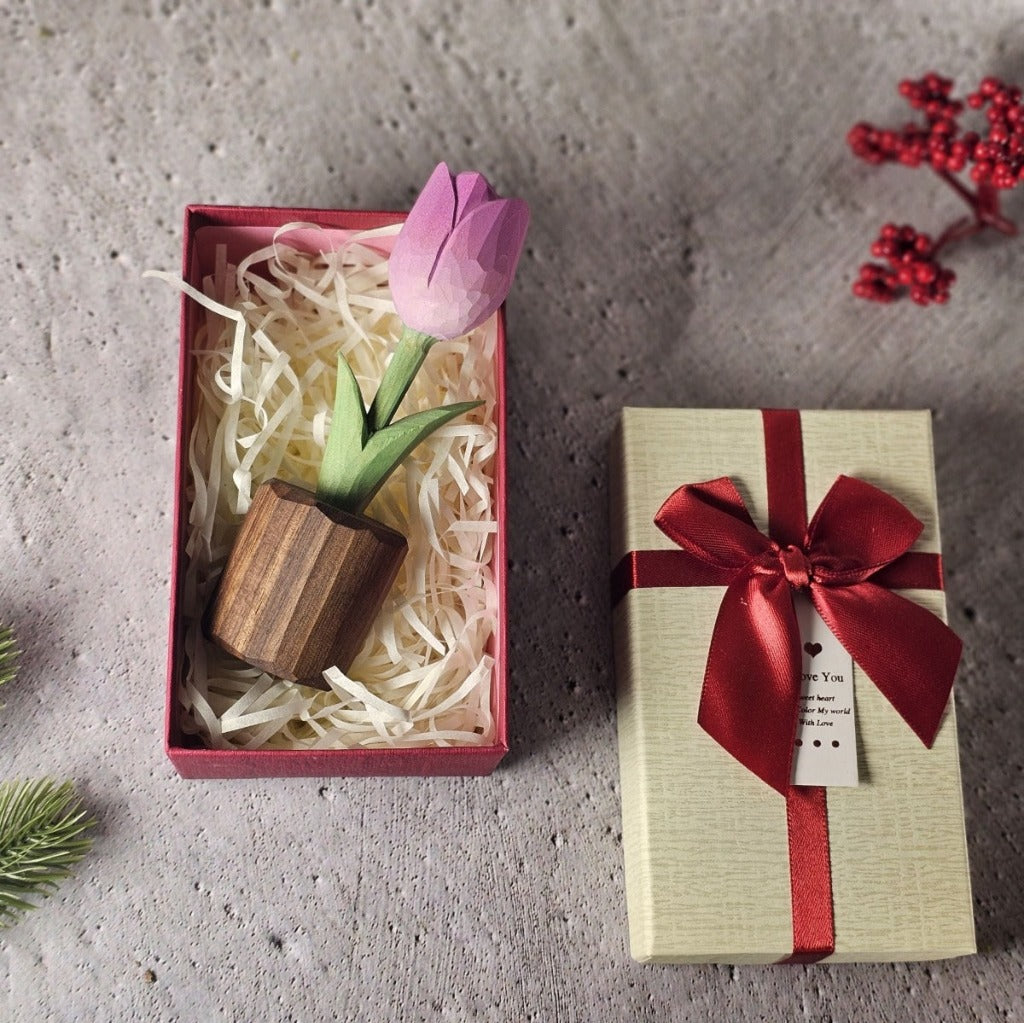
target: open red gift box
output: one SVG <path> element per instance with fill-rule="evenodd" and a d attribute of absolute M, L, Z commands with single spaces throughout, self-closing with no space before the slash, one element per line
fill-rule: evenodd
<path fill-rule="evenodd" d="M 498 442 L 494 471 L 494 502 L 497 530 L 493 545 L 492 566 L 498 600 L 497 621 L 488 651 L 495 660 L 491 681 L 491 709 L 495 730 L 487 745 L 352 748 L 336 749 L 209 749 L 182 728 L 179 693 L 187 668 L 181 611 L 187 554 L 185 547 L 188 518 L 188 449 L 195 393 L 193 345 L 201 311 L 193 300 L 183 295 L 181 306 L 177 446 L 175 471 L 174 536 L 171 578 L 169 649 L 166 686 L 165 751 L 181 776 L 188 778 L 216 778 L 357 776 L 392 775 L 427 776 L 481 775 L 490 773 L 508 750 L 506 714 L 506 597 L 504 565 L 506 544 L 505 451 L 504 309 L 498 309 L 494 364 Z M 405 213 L 381 211 L 352 211 L 262 207 L 188 206 L 185 214 L 182 276 L 185 282 L 201 290 L 203 277 L 212 272 L 216 246 L 226 246 L 228 261 L 235 262 L 269 242 L 277 228 L 293 222 L 314 223 L 329 231 L 356 232 L 402 222 Z M 289 243 L 303 245 L 301 234 Z"/>

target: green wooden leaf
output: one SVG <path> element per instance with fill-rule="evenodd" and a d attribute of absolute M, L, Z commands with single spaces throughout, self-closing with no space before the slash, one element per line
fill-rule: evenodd
<path fill-rule="evenodd" d="M 363 449 L 345 465 L 344 472 L 333 477 L 334 488 L 328 491 L 324 488 L 322 472 L 318 497 L 345 510 L 359 512 L 366 506 L 387 479 L 414 447 L 435 430 L 461 415 L 479 406 L 481 401 L 459 403 L 422 411 L 404 418 L 370 435 Z"/>
<path fill-rule="evenodd" d="M 319 498 L 333 504 L 339 504 L 329 495 L 347 492 L 351 487 L 350 480 L 352 465 L 358 464 L 369 436 L 369 428 L 366 413 L 358 383 L 344 355 L 339 352 L 335 402 L 330 431 L 319 476 L 317 493 Z"/>
<path fill-rule="evenodd" d="M 407 329 L 388 367 L 369 412 L 364 405 L 357 381 L 346 359 L 339 353 L 335 405 L 317 488 L 318 499 L 346 511 L 356 513 L 362 511 L 386 480 L 413 448 L 435 430 L 460 415 L 479 406 L 482 402 L 465 402 L 419 412 L 396 422 L 390 421 L 435 339 Z"/>
<path fill-rule="evenodd" d="M 364 454 L 373 471 L 380 474 L 380 480 L 365 499 L 365 504 L 371 499 L 379 488 L 416 445 L 437 429 L 461 415 L 482 405 L 481 401 L 459 403 L 423 411 L 406 417 L 371 435 L 364 450 Z"/>

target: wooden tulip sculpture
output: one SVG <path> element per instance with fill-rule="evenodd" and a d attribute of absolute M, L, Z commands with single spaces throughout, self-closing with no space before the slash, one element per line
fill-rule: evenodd
<path fill-rule="evenodd" d="M 497 197 L 483 176 L 476 173 L 451 174 L 443 162 L 434 170 L 397 237 L 389 263 L 390 288 L 405 329 L 369 409 L 365 408 L 355 376 L 344 357 L 339 355 L 334 412 L 315 495 L 283 480 L 270 480 L 257 490 L 228 560 L 207 623 L 208 634 L 228 652 L 276 676 L 325 687 L 320 674 L 331 666 L 347 671 L 373 623 L 404 559 L 408 543 L 402 535 L 360 513 L 410 451 L 434 430 L 480 404 L 465 402 L 422 411 L 394 421 L 395 413 L 429 351 L 438 340 L 458 337 L 477 327 L 496 311 L 509 292 L 530 217 L 524 201 Z"/>

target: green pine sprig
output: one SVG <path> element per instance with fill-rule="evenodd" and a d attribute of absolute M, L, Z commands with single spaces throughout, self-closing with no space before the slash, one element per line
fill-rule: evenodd
<path fill-rule="evenodd" d="M 29 900 L 47 898 L 70 872 L 69 868 L 83 857 L 92 845 L 92 839 L 84 833 L 95 824 L 76 796 L 71 782 L 58 783 L 51 779 L 0 782 L 0 928 L 9 926 L 38 904 Z"/>
<path fill-rule="evenodd" d="M 82 807 L 70 781 L 59 783 L 51 779 L 0 782 L 0 929 L 10 926 L 24 913 L 36 907 L 37 903 L 30 900 L 47 898 L 70 871 L 70 867 L 81 859 L 92 845 L 92 839 L 84 833 L 96 823 Z M 0 685 L 11 681 L 17 676 L 19 656 L 12 629 L 0 624 Z"/>
<path fill-rule="evenodd" d="M 0 686 L 13 680 L 17 674 L 20 652 L 16 647 L 12 629 L 8 626 L 0 625 Z"/>

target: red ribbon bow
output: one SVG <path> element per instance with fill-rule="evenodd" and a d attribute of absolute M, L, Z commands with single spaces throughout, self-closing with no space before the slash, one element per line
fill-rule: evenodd
<path fill-rule="evenodd" d="M 920 533 L 923 525 L 896 499 L 862 480 L 840 475 L 813 516 L 802 543 L 784 546 L 757 530 L 738 491 L 728 477 L 681 487 L 666 500 L 654 520 L 659 528 L 692 557 L 710 568 L 714 580 L 727 585 L 712 637 L 698 715 L 699 725 L 746 767 L 782 794 L 789 788 L 800 695 L 801 646 L 791 591 L 805 589 L 830 630 L 928 748 L 933 744 L 948 699 L 961 652 L 961 641 L 937 616 L 881 585 L 878 573 L 905 555 Z"/>

